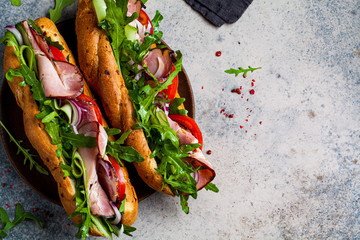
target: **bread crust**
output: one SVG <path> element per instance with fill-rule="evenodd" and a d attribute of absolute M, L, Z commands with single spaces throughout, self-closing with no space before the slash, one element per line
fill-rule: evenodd
<path fill-rule="evenodd" d="M 95 11 L 91 0 L 78 0 L 78 9 L 75 20 L 78 49 L 79 65 L 90 87 L 101 99 L 107 116 L 112 126 L 121 129 L 122 133 L 128 130 L 137 123 L 133 116 L 134 108 L 122 77 L 117 65 L 111 46 L 104 31 L 99 28 Z M 157 165 L 156 160 L 150 157 L 151 152 L 142 129 L 132 130 L 126 141 L 126 144 L 135 148 L 145 159 L 143 162 L 134 164 L 139 175 L 145 183 L 155 190 L 170 195 L 175 196 L 171 189 L 167 184 L 163 185 L 163 178 L 161 174 L 156 171 Z"/>
<path fill-rule="evenodd" d="M 58 158 L 56 154 L 57 146 L 50 143 L 51 139 L 46 131 L 43 123 L 35 115 L 40 113 L 36 102 L 33 98 L 29 86 L 22 87 L 18 84 L 24 80 L 20 77 L 15 77 L 13 82 L 7 81 L 15 97 L 18 106 L 22 109 L 25 134 L 34 148 L 38 153 L 40 157 L 49 170 L 57 183 L 59 196 L 62 204 L 65 210 L 69 215 L 74 212 L 76 208 L 75 195 L 75 183 L 70 177 L 65 177 L 60 165 L 63 160 Z M 75 65 L 76 63 L 72 53 L 65 41 L 58 31 L 56 25 L 50 19 L 42 17 L 34 21 L 44 32 L 46 37 L 51 37 L 52 41 L 58 41 L 64 47 L 63 54 L 69 57 L 69 62 Z M 134 189 L 130 182 L 126 168 L 122 168 L 125 177 L 126 185 L 127 204 L 124 216 L 129 215 L 124 219 L 129 219 L 123 224 L 131 225 L 136 219 L 138 209 L 137 198 Z M 14 47 L 6 46 L 4 54 L 4 72 L 7 72 L 10 68 L 15 69 L 21 66 L 14 52 Z M 102 236 L 101 232 L 95 227 L 90 229 L 90 235 Z M 84 82 L 84 94 L 94 98 L 88 86 Z M 81 223 L 81 216 L 71 218 L 76 223 Z M 107 126 L 106 121 L 103 121 L 103 125 Z"/>

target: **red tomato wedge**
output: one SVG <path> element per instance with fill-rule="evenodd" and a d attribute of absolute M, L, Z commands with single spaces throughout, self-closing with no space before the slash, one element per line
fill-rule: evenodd
<path fill-rule="evenodd" d="M 202 134 L 196 122 L 191 118 L 185 115 L 177 114 L 169 114 L 169 118 L 174 121 L 190 130 L 194 137 L 197 138 L 198 142 L 201 144 L 200 149 L 202 150 L 203 141 Z"/>
<path fill-rule="evenodd" d="M 94 107 L 94 110 L 99 123 L 102 124 L 102 115 L 99 107 L 95 101 L 95 100 L 88 96 L 83 94 L 82 94 L 78 96 L 77 99 L 82 101 L 91 102 L 91 103 Z"/>
<path fill-rule="evenodd" d="M 121 202 L 125 197 L 125 191 L 126 185 L 124 176 L 120 165 L 112 156 L 108 155 L 108 157 L 110 161 L 114 168 L 117 175 L 118 181 L 118 190 L 119 196 L 117 206 L 119 208 L 121 204 Z"/>
<path fill-rule="evenodd" d="M 67 62 L 67 60 L 61 51 L 57 48 L 51 45 L 49 45 L 50 50 L 53 56 L 54 60 L 59 61 Z"/>
<path fill-rule="evenodd" d="M 138 18 L 138 21 L 143 25 L 147 27 L 148 27 L 148 24 L 152 25 L 151 26 L 150 33 L 153 34 L 154 32 L 152 23 L 149 17 L 146 13 L 145 11 L 141 10 L 140 14 Z"/>
<path fill-rule="evenodd" d="M 176 76 L 172 81 L 172 83 L 168 88 L 161 91 L 164 95 L 165 93 L 166 98 L 172 100 L 169 102 L 172 102 L 176 95 L 176 94 L 178 87 L 178 76 Z M 172 70 L 171 72 L 175 71 L 175 67 L 176 66 L 172 65 Z"/>

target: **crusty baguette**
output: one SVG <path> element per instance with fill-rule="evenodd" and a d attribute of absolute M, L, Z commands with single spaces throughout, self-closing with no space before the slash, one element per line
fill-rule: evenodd
<path fill-rule="evenodd" d="M 58 187 L 59 196 L 62 204 L 67 213 L 70 214 L 74 212 L 76 208 L 76 202 L 74 201 L 75 193 L 75 183 L 71 178 L 65 177 L 60 165 L 60 162 L 56 154 L 57 147 L 51 143 L 51 139 L 44 128 L 45 126 L 35 115 L 40 112 L 36 103 L 32 96 L 29 86 L 23 87 L 18 84 L 24 80 L 19 77 L 15 77 L 13 82 L 7 81 L 16 99 L 17 104 L 23 111 L 23 118 L 26 135 L 33 147 L 38 153 L 40 157 L 51 173 L 57 183 Z M 123 216 L 123 223 L 130 226 L 136 219 L 138 208 L 137 198 L 133 187 L 130 182 L 126 168 L 122 168 L 126 182 L 126 199 L 125 212 Z M 64 56 L 69 56 L 70 63 L 75 64 L 75 60 L 71 51 L 68 47 L 65 41 L 58 31 L 56 26 L 49 18 L 40 18 L 34 21 L 40 27 L 47 37 L 51 37 L 52 41 L 58 41 L 64 48 L 63 52 Z M 15 47 L 6 46 L 4 56 L 4 71 L 6 72 L 11 68 L 15 69 L 20 67 L 19 61 L 13 51 Z M 93 95 L 84 81 L 84 94 L 93 98 Z M 95 227 L 89 230 L 92 235 L 102 236 L 101 232 Z M 81 223 L 81 216 L 71 218 L 76 223 Z M 107 126 L 104 120 L 102 125 Z"/>
<path fill-rule="evenodd" d="M 78 56 L 79 65 L 91 89 L 101 98 L 106 114 L 109 119 L 112 126 L 121 129 L 123 133 L 136 124 L 133 114 L 134 108 L 122 77 L 116 62 L 111 46 L 104 31 L 99 28 L 95 11 L 91 0 L 78 0 L 78 9 L 75 22 L 78 48 Z M 156 171 L 157 165 L 156 160 L 150 157 L 151 152 L 144 134 L 140 128 L 136 130 L 132 130 L 126 141 L 126 144 L 135 148 L 145 159 L 143 162 L 134 164 L 139 175 L 147 185 L 158 191 L 174 196 L 174 194 L 167 184 L 163 185 L 163 176 Z"/>

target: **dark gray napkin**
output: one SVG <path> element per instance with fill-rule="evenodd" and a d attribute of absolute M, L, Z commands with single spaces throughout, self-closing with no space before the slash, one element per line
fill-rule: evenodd
<path fill-rule="evenodd" d="M 219 27 L 225 23 L 233 23 L 237 21 L 242 15 L 249 5 L 251 4 L 252 0 L 185 0 L 192 8 L 200 13 L 209 21 L 216 26 Z"/>

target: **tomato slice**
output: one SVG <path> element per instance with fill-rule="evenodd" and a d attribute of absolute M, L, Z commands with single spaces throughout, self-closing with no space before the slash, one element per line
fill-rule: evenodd
<path fill-rule="evenodd" d="M 121 168 L 120 164 L 115 160 L 115 158 L 109 155 L 108 156 L 108 157 L 110 161 L 114 168 L 117 175 L 118 181 L 118 192 L 119 194 L 117 206 L 119 208 L 121 204 L 121 202 L 125 197 L 125 191 L 126 185 L 124 176 L 122 171 Z"/>
<path fill-rule="evenodd" d="M 169 118 L 174 121 L 190 130 L 194 137 L 197 138 L 198 142 L 201 144 L 200 149 L 202 150 L 203 141 L 202 134 L 197 124 L 193 119 L 188 116 L 179 114 L 169 114 Z"/>
<path fill-rule="evenodd" d="M 99 107 L 95 101 L 95 100 L 88 96 L 84 94 L 80 94 L 77 98 L 79 100 L 85 101 L 87 102 L 91 102 L 91 103 L 94 107 L 94 109 L 97 119 L 100 124 L 102 124 L 102 115 Z"/>
<path fill-rule="evenodd" d="M 54 60 L 59 61 L 67 62 L 67 60 L 61 51 L 57 48 L 51 45 L 49 45 L 50 50 L 53 56 Z"/>
<path fill-rule="evenodd" d="M 178 75 L 172 80 L 172 84 L 168 86 L 168 88 L 161 91 L 161 93 L 165 94 L 166 98 L 172 100 L 169 102 L 172 102 L 176 95 L 176 94 L 178 87 Z M 175 71 L 175 67 L 173 63 L 172 67 L 172 71 L 171 72 Z"/>
<path fill-rule="evenodd" d="M 146 12 L 141 9 L 140 14 L 138 18 L 138 21 L 143 25 L 147 27 L 148 27 L 148 24 L 152 25 L 151 26 L 150 33 L 153 34 L 154 32 L 152 23 L 149 17 L 146 13 Z"/>

